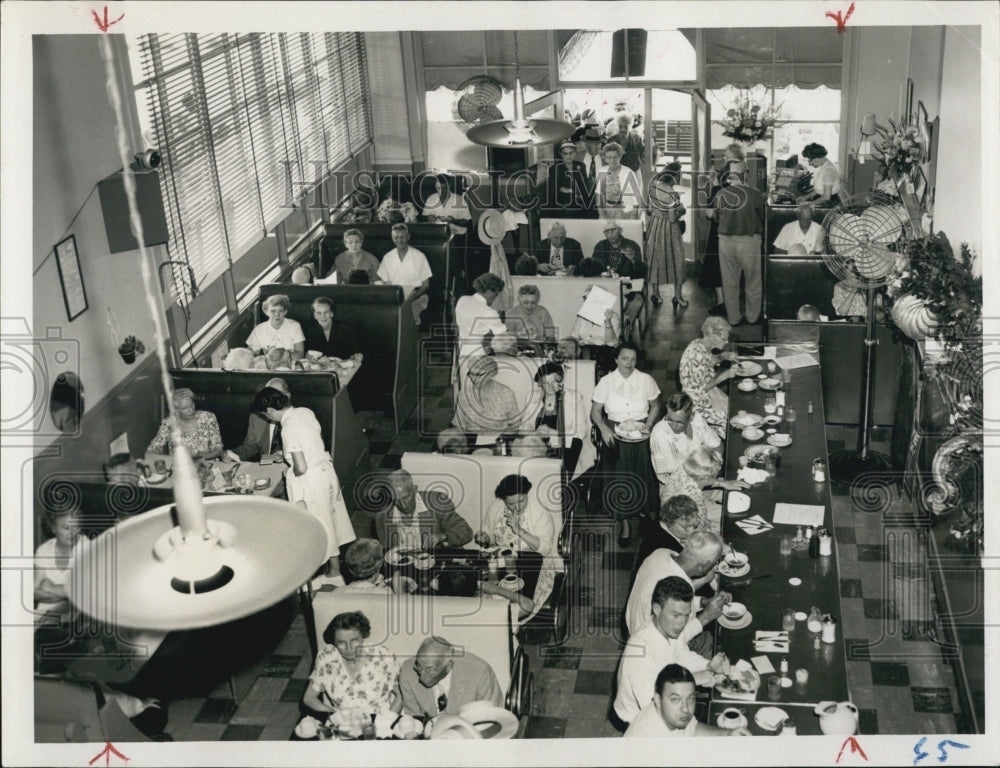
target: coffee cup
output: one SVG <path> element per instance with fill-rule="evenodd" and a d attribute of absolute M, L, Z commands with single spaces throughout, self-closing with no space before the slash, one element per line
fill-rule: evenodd
<path fill-rule="evenodd" d="M 163 459 L 158 459 L 154 461 L 154 467 L 157 473 L 161 475 L 166 474 L 167 470 L 167 462 Z"/>
<path fill-rule="evenodd" d="M 737 709 L 731 707 L 726 709 L 722 713 L 722 727 L 729 728 L 734 728 L 738 726 L 743 716 L 741 712 Z"/>
<path fill-rule="evenodd" d="M 728 619 L 732 621 L 736 621 L 740 619 L 745 615 L 747 610 L 744 604 L 737 602 L 731 602 L 722 607 L 722 614 Z"/>

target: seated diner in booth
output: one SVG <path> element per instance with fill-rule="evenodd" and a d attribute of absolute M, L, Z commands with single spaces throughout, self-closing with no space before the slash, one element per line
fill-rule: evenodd
<path fill-rule="evenodd" d="M 265 300 L 263 310 L 269 319 L 255 326 L 245 343 L 256 355 L 260 355 L 273 348 L 282 348 L 289 351 L 293 361 L 302 357 L 304 353 L 304 336 L 301 326 L 295 319 L 286 318 L 291 303 L 285 294 L 273 294 Z"/>
<path fill-rule="evenodd" d="M 362 249 L 363 239 L 363 234 L 358 228 L 351 228 L 344 231 L 343 240 L 346 250 L 341 252 L 335 257 L 333 266 L 326 277 L 336 275 L 336 283 L 348 283 L 351 272 L 358 270 L 364 271 L 369 277 L 371 282 L 375 282 L 379 267 L 379 259 L 368 251 Z"/>
<path fill-rule="evenodd" d="M 217 418 L 214 413 L 196 409 L 194 392 L 187 387 L 174 390 L 173 403 L 182 442 L 193 460 L 203 460 L 219 458 L 223 452 L 223 445 Z M 146 448 L 146 453 L 169 454 L 173 452 L 172 428 L 171 416 L 168 416 L 162 420 L 156 435 Z"/>
<path fill-rule="evenodd" d="M 377 272 L 377 278 L 385 283 L 399 285 L 403 287 L 411 306 L 415 323 L 419 326 L 422 313 L 426 310 L 429 304 L 428 294 L 432 272 L 426 257 L 422 251 L 409 245 L 410 235 L 409 230 L 405 224 L 397 223 L 392 226 L 391 235 L 395 247 L 384 255 Z"/>
<path fill-rule="evenodd" d="M 808 203 L 801 203 L 797 209 L 797 219 L 784 225 L 773 242 L 772 251 L 777 254 L 818 254 L 823 252 L 825 231 L 821 225 L 813 220 L 814 212 L 813 206 Z"/>
<path fill-rule="evenodd" d="M 539 304 L 541 293 L 536 285 L 528 284 L 520 286 L 517 295 L 517 304 L 506 312 L 504 323 L 509 331 L 515 334 L 519 340 L 534 341 L 545 340 L 554 340 L 557 332 L 552 316 L 546 308 Z"/>
<path fill-rule="evenodd" d="M 305 346 L 306 352 L 315 352 L 327 357 L 347 358 L 348 354 L 357 364 L 364 358 L 360 353 L 351 354 L 360 341 L 353 327 L 349 324 L 336 321 L 336 308 L 332 299 L 325 296 L 319 296 L 314 299 L 311 305 L 313 316 L 304 326 Z"/>

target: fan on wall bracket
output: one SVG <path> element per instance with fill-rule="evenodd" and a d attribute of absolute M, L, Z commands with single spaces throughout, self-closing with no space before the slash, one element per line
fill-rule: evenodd
<path fill-rule="evenodd" d="M 831 477 L 836 482 L 848 485 L 863 475 L 873 472 L 872 479 L 892 469 L 888 456 L 869 450 L 874 413 L 876 337 L 875 332 L 875 297 L 877 289 L 887 284 L 895 266 L 897 254 L 903 252 L 909 232 L 906 211 L 894 199 L 875 195 L 842 201 L 826 215 L 823 224 L 827 239 L 823 257 L 827 266 L 835 276 L 853 286 L 866 292 L 866 332 L 864 348 L 861 412 L 857 449 L 837 451 L 830 456 Z"/>
<path fill-rule="evenodd" d="M 463 132 L 467 132 L 470 127 L 489 122 L 503 120 L 503 114 L 497 106 L 502 99 L 504 87 L 496 78 L 484 75 L 477 75 L 466 80 L 457 87 L 452 105 L 453 117 Z"/>

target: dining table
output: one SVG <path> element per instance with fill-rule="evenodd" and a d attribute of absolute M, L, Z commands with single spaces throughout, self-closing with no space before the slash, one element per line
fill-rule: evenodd
<path fill-rule="evenodd" d="M 261 496 L 284 496 L 284 473 L 287 467 L 281 457 L 264 456 L 262 461 L 246 462 L 233 462 L 223 458 L 197 462 L 212 470 L 212 479 L 202 485 L 203 491 L 219 493 L 243 493 Z M 151 476 L 143 480 L 148 486 L 168 489 L 173 487 L 173 456 L 168 454 L 146 453 L 143 463 L 149 468 Z M 235 482 L 243 474 L 247 475 L 249 487 L 245 489 L 238 488 Z M 159 471 L 159 467 L 165 468 L 163 472 Z"/>
<path fill-rule="evenodd" d="M 828 556 L 811 553 L 804 535 L 808 528 L 794 523 L 796 514 L 812 515 L 825 531 L 833 532 L 829 478 L 815 479 L 814 468 L 820 460 L 828 467 L 820 364 L 783 369 L 762 358 L 753 359 L 762 372 L 730 380 L 730 415 L 766 416 L 765 400 L 781 391 L 785 397 L 781 422 L 763 426 L 790 437 L 791 443 L 779 449 L 780 457 L 766 479 L 739 491 L 749 497 L 749 509 L 729 498 L 735 491 L 727 491 L 723 501 L 722 534 L 727 545 L 720 569 L 720 587 L 746 606 L 750 618 L 737 622 L 716 622 L 716 649 L 725 652 L 732 663 L 742 660 L 761 663 L 760 684 L 752 701 L 732 700 L 717 688 L 712 689 L 708 721 L 713 725 L 728 706 L 743 711 L 754 733 L 774 733 L 757 725 L 755 715 L 765 705 L 783 709 L 799 734 L 819 734 L 819 718 L 813 710 L 819 702 L 848 700 L 845 642 L 839 623 L 832 623 L 833 634 L 810 631 L 806 619 L 811 616 L 841 617 L 839 572 L 835 536 Z M 724 474 L 727 480 L 737 479 L 742 459 L 750 445 L 767 444 L 768 435 L 748 441 L 731 419 L 726 438 Z M 787 632 L 787 645 L 757 646 L 757 632 Z M 732 557 L 731 550 L 747 556 L 749 568 L 729 569 L 725 560 Z M 782 659 L 787 660 L 787 680 L 778 688 L 768 685 L 768 678 L 781 677 Z M 737 386 L 742 379 L 754 380 L 755 388 Z M 764 521 L 764 525 L 736 524 L 751 519 Z M 777 364 L 788 350 L 777 347 Z M 783 509 L 776 519 L 776 505 L 797 505 Z M 797 674 L 808 679 L 796 683 Z M 791 409 L 796 420 L 787 420 Z"/>

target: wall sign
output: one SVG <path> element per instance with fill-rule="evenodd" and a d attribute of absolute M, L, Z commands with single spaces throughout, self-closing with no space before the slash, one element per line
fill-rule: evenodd
<path fill-rule="evenodd" d="M 55 246 L 55 255 L 67 313 L 69 321 L 73 320 L 89 308 L 74 236 L 70 235 Z"/>

